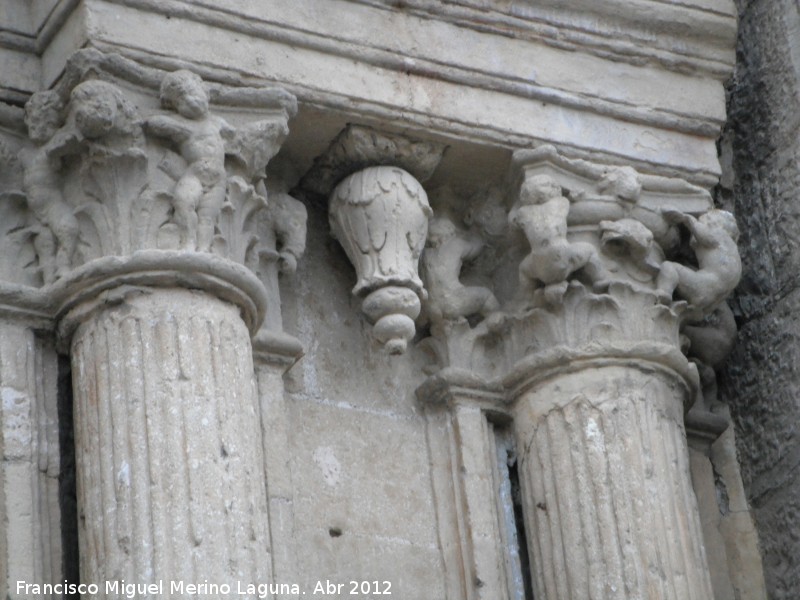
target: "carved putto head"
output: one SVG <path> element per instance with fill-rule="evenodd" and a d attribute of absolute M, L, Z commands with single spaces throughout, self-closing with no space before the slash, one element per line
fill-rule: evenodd
<path fill-rule="evenodd" d="M 525 179 L 521 187 L 519 199 L 521 205 L 525 205 L 542 204 L 554 198 L 562 196 L 562 189 L 551 176 L 542 174 L 533 176 Z"/>
<path fill-rule="evenodd" d="M 209 107 L 209 99 L 202 80 L 197 74 L 187 70 L 179 70 L 169 74 L 163 79 L 160 90 L 161 103 L 163 107 L 174 110 L 187 119 L 200 119 L 208 113 Z"/>
<path fill-rule="evenodd" d="M 642 188 L 637 172 L 632 167 L 626 166 L 621 167 L 612 167 L 607 169 L 598 183 L 598 188 L 601 193 L 608 193 L 626 202 L 635 203 L 638 201 Z"/>
<path fill-rule="evenodd" d="M 52 91 L 42 91 L 33 94 L 25 107 L 25 122 L 27 126 L 30 139 L 37 143 L 41 143 L 50 139 L 62 123 L 62 113 L 64 106 L 58 94 Z"/>
<path fill-rule="evenodd" d="M 454 223 L 448 217 L 435 217 L 429 221 L 428 228 L 428 233 L 426 246 L 432 248 L 436 248 L 442 245 L 448 239 L 453 237 L 456 233 L 457 229 Z"/>
<path fill-rule="evenodd" d="M 724 231 L 737 243 L 740 233 L 734 215 L 727 211 L 718 209 L 713 209 L 700 216 L 699 221 L 703 224 L 714 229 L 720 229 Z"/>
<path fill-rule="evenodd" d="M 113 133 L 122 134 L 128 134 L 133 132 L 135 120 L 135 109 L 116 86 L 101 80 L 88 80 L 75 87 L 70 95 L 70 111 L 74 118 L 75 125 L 79 132 L 87 139 L 96 139 L 107 136 Z"/>

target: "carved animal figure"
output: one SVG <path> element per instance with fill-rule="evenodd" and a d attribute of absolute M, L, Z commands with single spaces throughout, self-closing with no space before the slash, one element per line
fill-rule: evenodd
<path fill-rule="evenodd" d="M 509 216 L 510 221 L 524 232 L 532 251 L 522 261 L 519 268 L 521 284 L 526 287 L 543 285 L 547 296 L 550 291 L 557 292 L 552 286 L 566 289 L 562 284 L 576 271 L 586 266 L 596 258 L 596 250 L 591 244 L 583 242 L 568 242 L 567 237 L 567 219 L 570 205 L 569 201 L 562 193 L 561 187 L 549 175 L 536 175 L 525 180 L 520 191 L 519 206 L 514 209 Z"/>
<path fill-rule="evenodd" d="M 428 310 L 433 323 L 441 322 L 443 319 L 452 320 L 476 314 L 487 316 L 499 309 L 499 304 L 493 293 L 488 288 L 477 286 L 464 286 L 459 279 L 463 263 L 477 257 L 483 246 L 482 240 L 458 229 L 448 216 L 436 216 L 429 222 L 427 243 L 421 261 L 423 275 L 429 295 Z"/>
<path fill-rule="evenodd" d="M 25 107 L 25 120 L 30 138 L 35 146 L 22 150 L 22 162 L 24 166 L 23 188 L 30 210 L 45 229 L 36 235 L 34 245 L 38 255 L 45 283 L 49 283 L 61 276 L 70 268 L 79 233 L 79 226 L 73 212 L 63 198 L 58 171 L 60 167 L 59 161 L 51 156 L 49 143 L 62 123 L 62 102 L 56 93 L 48 91 L 34 93 Z"/>
<path fill-rule="evenodd" d="M 181 247 L 206 251 L 210 249 L 217 217 L 224 203 L 226 191 L 225 150 L 224 136 L 231 134 L 233 129 L 222 119 L 209 114 L 209 99 L 200 77 L 190 71 L 180 70 L 165 76 L 161 86 L 160 95 L 163 106 L 176 112 L 177 116 L 158 115 L 147 119 L 144 125 L 146 130 L 153 135 L 167 139 L 175 145 L 188 166 L 176 183 L 173 193 L 174 220 L 181 231 Z"/>
<path fill-rule="evenodd" d="M 696 256 L 699 268 L 695 270 L 675 262 L 665 261 L 662 265 L 657 281 L 657 290 L 665 300 L 670 300 L 675 291 L 698 313 L 704 314 L 714 309 L 733 291 L 741 276 L 742 267 L 737 247 L 739 233 L 735 218 L 726 211 L 714 209 L 705 213 L 698 219 L 675 210 L 662 211 L 663 216 L 669 223 L 686 225 L 691 235 L 691 246 Z"/>

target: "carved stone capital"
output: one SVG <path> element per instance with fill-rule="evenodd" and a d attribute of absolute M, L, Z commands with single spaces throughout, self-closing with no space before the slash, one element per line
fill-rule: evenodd
<path fill-rule="evenodd" d="M 566 158 L 548 146 L 514 153 L 507 202 L 487 197 L 499 212 L 507 211 L 508 232 L 500 238 L 486 234 L 490 228 L 478 226 L 452 208 L 457 202 L 436 209 L 422 261 L 422 272 L 429 295 L 426 307 L 433 335 L 422 344 L 434 355 L 439 366 L 469 370 L 489 381 L 503 380 L 515 388 L 525 376 L 511 375 L 528 363 L 539 371 L 547 364 L 610 358 L 649 360 L 676 371 L 692 390 L 698 386 L 697 372 L 680 352 L 686 345 L 681 330 L 720 304 L 738 279 L 740 267 L 727 218 L 714 209 L 708 192 L 684 181 L 642 174 L 629 167 L 608 166 Z M 480 262 L 481 254 L 494 256 L 483 263 L 485 287 L 461 282 L 466 262 Z M 702 279 L 714 287 L 705 299 L 689 294 L 691 284 Z M 678 264 L 678 257 L 691 258 L 694 253 L 698 268 Z M 479 280 L 471 269 L 471 281 Z"/>
<path fill-rule="evenodd" d="M 485 380 L 468 371 L 452 368 L 445 368 L 427 379 L 416 391 L 417 398 L 424 404 L 433 405 L 439 405 L 451 407 L 457 403 L 466 401 L 478 405 L 503 412 L 507 403 L 507 396 L 502 386 Z"/>
<path fill-rule="evenodd" d="M 116 56 L 85 49 L 73 55 L 56 89 L 34 94 L 24 112 L 29 136 L 19 151 L 22 175 L 2 192 L 10 199 L 0 209 L 15 214 L 2 221 L 19 230 L 19 235 L 3 235 L 4 244 L 16 239 L 25 241 L 40 282 L 52 290 L 56 314 L 65 315 L 90 288 L 93 294 L 120 285 L 201 286 L 238 304 L 253 332 L 264 318 L 264 290 L 254 274 L 267 253 L 275 253 L 279 243 L 295 264 L 305 243 L 304 210 L 301 227 L 288 222 L 296 212 L 283 201 L 270 212 L 264 170 L 288 133 L 288 120 L 296 113 L 296 101 L 292 95 L 275 88 L 238 88 L 206 82 L 189 70 L 165 72 Z M 268 229 L 278 220 L 279 234 Z"/>

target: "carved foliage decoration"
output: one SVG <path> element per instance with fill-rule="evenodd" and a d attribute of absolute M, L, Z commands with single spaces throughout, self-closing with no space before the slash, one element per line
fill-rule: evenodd
<path fill-rule="evenodd" d="M 0 279 L 26 285 L 38 285 L 41 276 L 36 264 L 36 252 L 34 244 L 41 232 L 39 226 L 29 213 L 22 188 L 22 166 L 16 155 L 8 145 L 0 139 Z M 39 242 L 44 243 L 43 237 Z"/>
<path fill-rule="evenodd" d="M 397 167 L 380 166 L 367 168 L 348 177 L 339 184 L 331 195 L 329 212 L 332 232 L 342 245 L 355 268 L 358 279 L 353 291 L 356 296 L 367 296 L 363 306 L 365 313 L 375 325 L 375 335 L 393 353 L 404 352 L 407 341 L 415 334 L 414 320 L 420 311 L 420 299 L 427 296 L 418 274 L 418 262 L 427 237 L 428 220 L 432 213 L 425 190 L 409 173 Z"/>
<path fill-rule="evenodd" d="M 483 321 L 442 320 L 440 303 L 454 307 L 440 281 L 447 265 L 442 255 L 442 244 L 468 240 L 468 232 L 457 225 L 456 211 L 443 212 L 434 218 L 422 266 L 432 301 L 429 307 L 432 338 L 424 342 L 441 366 L 466 369 L 489 381 L 499 379 L 524 357 L 550 355 L 559 348 L 571 356 L 612 356 L 641 349 L 642 353 L 675 355 L 682 346 L 681 329 L 716 309 L 737 282 L 741 268 L 735 248 L 735 222 L 713 208 L 708 192 L 682 181 L 640 174 L 629 167 L 610 167 L 565 158 L 549 146 L 532 151 L 519 151 L 514 157 L 509 222 L 513 235 L 506 235 L 504 261 L 519 264 L 517 290 L 502 289 L 502 279 L 513 279 L 513 273 L 492 278 L 499 307 L 482 311 Z M 470 287 L 459 282 L 463 261 L 456 261 L 447 273 L 450 288 L 461 290 L 459 301 L 468 299 Z M 678 262 L 679 256 L 696 257 L 697 267 Z"/>
<path fill-rule="evenodd" d="M 36 247 L 45 283 L 51 283 L 81 265 L 104 256 L 129 256 L 141 250 L 176 250 L 214 253 L 233 261 L 254 266 L 257 261 L 257 214 L 268 206 L 264 181 L 266 163 L 276 154 L 288 131 L 287 122 L 296 109 L 294 98 L 278 90 L 210 86 L 189 70 L 167 73 L 145 68 L 123 58 L 87 49 L 71 59 L 59 90 L 35 94 L 28 106 L 30 147 L 23 155 L 25 177 L 21 191 L 39 228 L 34 237 L 43 242 L 51 238 L 51 251 L 41 242 Z M 221 102 L 227 118 L 219 116 L 210 100 Z"/>

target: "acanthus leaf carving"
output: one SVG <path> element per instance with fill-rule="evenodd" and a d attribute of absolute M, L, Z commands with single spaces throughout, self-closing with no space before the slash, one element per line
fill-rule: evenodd
<path fill-rule="evenodd" d="M 42 274 L 37 259 L 37 244 L 46 252 L 55 256 L 55 243 L 49 230 L 44 228 L 29 209 L 24 191 L 24 162 L 20 159 L 27 152 L 14 135 L 0 137 L 0 280 L 31 286 L 35 286 L 41 283 Z"/>
<path fill-rule="evenodd" d="M 167 73 L 142 66 L 121 57 L 89 50 L 78 52 L 68 63 L 65 75 L 55 90 L 35 94 L 28 105 L 31 144 L 22 153 L 25 169 L 20 191 L 37 223 L 29 228 L 45 284 L 52 284 L 83 265 L 105 257 L 131 257 L 141 251 L 159 250 L 213 254 L 256 270 L 258 263 L 258 214 L 266 209 L 268 201 L 264 183 L 266 163 L 276 154 L 288 132 L 287 121 L 297 108 L 290 94 L 269 88 L 228 88 L 219 84 L 209 85 L 193 72 L 183 70 Z M 296 241 L 293 247 L 295 262 L 300 253 Z M 212 105 L 212 98 L 223 104 Z"/>
<path fill-rule="evenodd" d="M 512 235 L 507 235 L 501 261 L 519 264 L 518 285 L 510 290 L 502 281 L 512 276 L 495 274 L 486 290 L 496 296 L 501 306 L 488 318 L 430 328 L 432 336 L 421 346 L 430 350 L 441 368 L 459 368 L 473 371 L 488 381 L 497 381 L 524 357 L 547 356 L 556 361 L 559 352 L 572 357 L 646 355 L 657 362 L 665 360 L 684 374 L 690 387 L 696 387 L 697 374 L 675 362 L 681 354 L 681 330 L 718 305 L 678 291 L 663 289 L 664 271 L 674 267 L 664 258 L 678 256 L 682 236 L 662 211 L 679 211 L 681 223 L 706 221 L 704 214 L 716 215 L 708 192 L 682 181 L 637 173 L 633 168 L 600 165 L 566 158 L 551 148 L 545 147 L 532 151 L 520 151 L 515 155 L 510 190 L 514 195 L 508 219 Z M 716 281 L 726 279 L 727 291 L 721 284 L 711 290 L 716 304 L 730 291 L 737 275 L 738 255 L 729 260 L 728 279 L 718 273 Z M 436 235 L 432 236 L 422 260 L 424 275 L 447 266 L 436 253 Z M 460 217 L 452 212 L 438 213 L 430 226 L 465 236 L 456 225 Z M 437 314 L 438 284 L 432 280 L 426 312 Z M 687 268 L 693 275 L 709 264 L 698 255 L 699 270 Z M 724 242 L 725 252 L 735 247 L 729 234 Z M 449 283 L 461 285 L 456 272 Z M 698 241 L 693 239 L 692 246 L 697 255 Z"/>

